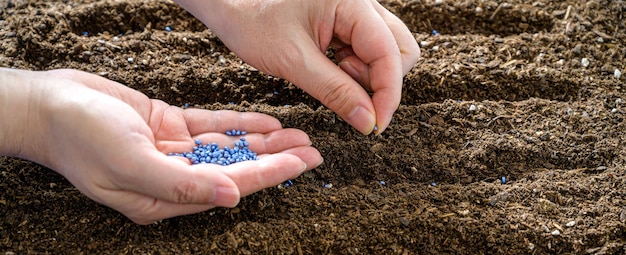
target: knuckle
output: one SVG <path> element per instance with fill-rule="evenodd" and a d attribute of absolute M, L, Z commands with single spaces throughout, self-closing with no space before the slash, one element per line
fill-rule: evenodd
<path fill-rule="evenodd" d="M 53 69 L 55 70 L 51 70 L 47 71 L 47 73 L 57 77 L 64 78 L 69 80 L 73 80 L 75 77 L 79 75 L 79 71 L 71 69 Z"/>
<path fill-rule="evenodd" d="M 411 58 L 413 62 L 417 62 L 420 58 L 421 54 L 421 50 L 418 44 L 416 42 L 413 46 L 413 48 L 410 52 L 412 53 Z"/>
<path fill-rule="evenodd" d="M 197 184 L 193 181 L 186 180 L 180 182 L 176 185 L 175 186 L 173 192 L 173 201 L 180 204 L 185 204 L 194 202 L 195 195 L 197 192 L 198 188 Z"/>
<path fill-rule="evenodd" d="M 350 93 L 349 86 L 345 84 L 337 85 L 332 84 L 337 84 L 335 79 L 327 80 L 327 83 L 322 85 L 321 97 L 320 100 L 328 107 L 336 111 L 340 111 L 341 109 L 345 109 L 349 106 L 350 98 Z"/>

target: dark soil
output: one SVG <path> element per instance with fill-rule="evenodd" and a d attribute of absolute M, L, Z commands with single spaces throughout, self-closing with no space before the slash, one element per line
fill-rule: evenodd
<path fill-rule="evenodd" d="M 592 0 L 550 1 L 546 0 L 382 1 L 385 5 L 405 21 L 422 47 L 422 61 L 406 76 L 402 103 L 388 131 L 378 137 L 363 136 L 294 85 L 259 72 L 243 63 L 198 21 L 172 2 L 143 0 L 109 1 L 26 1 L 0 0 L 0 66 L 38 70 L 58 68 L 74 68 L 96 73 L 174 105 L 204 108 L 263 112 L 277 117 L 286 126 L 305 130 L 326 159 L 322 166 L 294 180 L 294 187 L 271 188 L 245 198 L 237 208 L 216 210 L 167 220 L 148 226 L 136 225 L 117 212 L 87 199 L 59 174 L 31 162 L 9 158 L 0 159 L 0 250 L 6 254 L 39 253 L 66 254 L 178 254 L 182 253 L 251 254 L 354 254 L 358 253 L 413 254 L 535 254 L 558 253 L 623 254 L 626 250 L 626 102 L 625 76 L 616 79 L 614 70 L 626 71 L 625 1 Z M 583 58 L 590 62 L 585 68 Z"/>

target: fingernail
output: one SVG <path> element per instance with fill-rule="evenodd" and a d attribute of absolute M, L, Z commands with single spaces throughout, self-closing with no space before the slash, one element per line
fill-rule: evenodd
<path fill-rule="evenodd" d="M 213 201 L 211 201 L 211 204 L 222 207 L 234 207 L 239 203 L 240 197 L 240 193 L 238 189 L 237 188 L 225 187 L 219 187 L 217 188 L 216 189 L 216 193 L 215 197 Z"/>
<path fill-rule="evenodd" d="M 385 122 L 381 123 L 379 123 L 380 125 L 377 124 L 374 129 L 374 133 L 375 135 L 379 135 L 388 128 L 389 125 L 392 119 L 392 117 L 389 117 Z M 379 127 L 383 127 L 384 128 L 379 128 Z"/>
<path fill-rule="evenodd" d="M 362 133 L 366 135 L 370 134 L 373 130 L 375 125 L 375 115 L 361 106 L 357 106 L 349 115 L 347 119 L 348 123 L 350 124 Z"/>
<path fill-rule="evenodd" d="M 361 80 L 361 77 L 359 73 L 357 71 L 349 62 L 345 61 L 346 62 L 340 62 L 339 65 L 343 71 L 344 70 L 347 73 L 355 80 L 358 82 L 362 81 Z"/>
<path fill-rule="evenodd" d="M 307 167 L 307 164 L 305 163 L 302 164 L 304 165 L 301 171 L 299 172 L 304 173 L 302 172 L 306 171 Z"/>
<path fill-rule="evenodd" d="M 315 165 L 316 166 L 312 168 L 317 168 L 318 167 L 324 163 L 324 158 L 320 158 L 322 159 Z"/>

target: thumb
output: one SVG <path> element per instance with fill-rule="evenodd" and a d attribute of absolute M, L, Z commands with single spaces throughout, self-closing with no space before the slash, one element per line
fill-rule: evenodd
<path fill-rule="evenodd" d="M 221 168 L 222 166 L 210 164 L 195 165 L 191 166 L 180 160 L 162 154 L 155 151 L 145 156 L 146 160 L 142 160 L 141 164 L 134 165 L 129 171 L 125 171 L 117 179 L 117 183 L 123 189 L 128 190 L 154 198 L 172 203 L 181 204 L 187 204 L 210 205 L 225 207 L 232 207 L 238 204 L 240 197 L 240 193 L 236 183 L 229 177 L 220 171 L 216 171 L 210 168 Z"/>

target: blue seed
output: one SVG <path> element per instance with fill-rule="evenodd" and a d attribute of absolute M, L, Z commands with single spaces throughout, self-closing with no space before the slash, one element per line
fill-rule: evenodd
<path fill-rule="evenodd" d="M 507 180 L 505 176 L 502 176 L 501 178 L 501 182 L 502 184 L 506 184 Z"/>
<path fill-rule="evenodd" d="M 185 103 L 184 105 L 184 109 L 190 108 L 189 107 L 189 103 Z"/>
<path fill-rule="evenodd" d="M 439 32 L 436 30 L 432 30 L 432 35 L 435 36 L 439 35 Z"/>
<path fill-rule="evenodd" d="M 171 156 L 180 156 L 188 158 L 192 164 L 198 164 L 211 163 L 223 165 L 227 165 L 248 160 L 256 160 L 258 155 L 247 148 L 248 144 L 244 137 L 241 137 L 240 140 L 235 142 L 235 146 L 231 149 L 228 145 L 220 149 L 217 143 L 212 143 L 202 144 L 202 140 L 198 139 L 194 140 L 196 146 L 194 146 L 192 151 L 180 153 L 167 153 Z M 229 132 L 236 134 L 242 134 L 243 132 L 236 130 L 229 130 Z"/>
<path fill-rule="evenodd" d="M 380 184 L 384 186 L 385 184 L 386 186 L 386 182 L 384 181 L 379 181 Z"/>
<path fill-rule="evenodd" d="M 431 185 L 432 186 L 436 186 L 437 185 L 436 182 L 431 182 L 430 186 Z"/>
<path fill-rule="evenodd" d="M 180 153 L 167 153 L 171 156 L 180 156 L 188 158 L 192 164 L 201 164 L 210 163 L 223 165 L 227 165 L 248 160 L 257 160 L 257 154 L 249 149 L 248 148 L 248 143 L 244 137 L 240 137 L 239 140 L 235 142 L 234 147 L 224 146 L 224 148 L 220 148 L 217 143 L 212 143 L 202 144 L 202 140 L 198 139 L 194 140 L 196 146 L 194 146 L 192 151 Z M 233 129 L 226 132 L 237 136 L 246 133 L 240 130 Z"/>
<path fill-rule="evenodd" d="M 84 36 L 88 36 L 89 34 L 89 32 L 87 31 L 83 31 L 82 34 Z"/>
<path fill-rule="evenodd" d="M 167 26 L 166 25 L 165 29 L 167 32 L 171 32 L 172 31 L 171 27 Z"/>
<path fill-rule="evenodd" d="M 284 187 L 288 187 L 293 186 L 293 184 L 292 180 L 288 180 L 284 183 Z"/>

